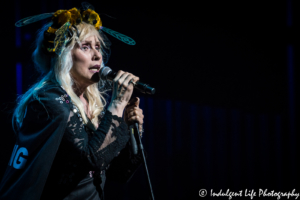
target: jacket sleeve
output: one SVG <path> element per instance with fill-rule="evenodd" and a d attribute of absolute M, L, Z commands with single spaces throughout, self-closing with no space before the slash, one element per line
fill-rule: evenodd
<path fill-rule="evenodd" d="M 7 169 L 0 185 L 0 199 L 7 200 L 5 199 L 39 200 L 54 158 L 60 143 L 66 127 L 70 109 L 66 103 L 60 103 L 54 99 L 60 97 L 65 94 L 60 88 L 56 87 L 57 88 L 39 89 L 37 98 L 32 98 L 27 105 L 26 112 L 24 116 L 23 122 L 17 135 L 17 140 L 10 160 L 9 161 Z"/>

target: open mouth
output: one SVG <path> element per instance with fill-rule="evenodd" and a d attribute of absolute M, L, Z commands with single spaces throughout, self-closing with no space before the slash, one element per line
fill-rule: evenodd
<path fill-rule="evenodd" d="M 90 71 L 95 72 L 99 72 L 100 68 L 100 65 L 96 65 L 94 66 L 89 68 Z"/>

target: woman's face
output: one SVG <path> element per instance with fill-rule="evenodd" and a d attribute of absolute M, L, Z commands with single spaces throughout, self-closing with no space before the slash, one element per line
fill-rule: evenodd
<path fill-rule="evenodd" d="M 76 44 L 72 51 L 73 66 L 71 70 L 71 74 L 73 78 L 76 82 L 76 84 L 78 84 L 81 86 L 86 87 L 100 80 L 99 71 L 101 66 L 102 60 L 102 56 L 100 52 L 100 42 L 96 36 L 95 35 L 87 38 L 83 41 L 82 40 L 81 45 Z"/>

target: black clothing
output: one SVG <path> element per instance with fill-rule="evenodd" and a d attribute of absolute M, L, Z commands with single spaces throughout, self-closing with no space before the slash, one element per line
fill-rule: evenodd
<path fill-rule="evenodd" d="M 18 134 L 17 141 L 7 169 L 0 185 L 0 199 L 28 199 L 32 200 L 45 199 L 65 199 L 69 200 L 82 199 L 91 199 L 96 200 L 103 199 L 103 190 L 106 177 L 115 180 L 125 182 L 130 178 L 141 162 L 140 155 L 134 157 L 131 153 L 127 143 L 130 137 L 127 126 L 123 119 L 113 115 L 107 110 L 103 116 L 97 130 L 92 125 L 90 121 L 87 125 L 84 124 L 77 107 L 73 105 L 69 96 L 60 86 L 54 85 L 47 85 L 38 91 L 38 98 L 32 98 L 28 104 L 22 125 Z"/>

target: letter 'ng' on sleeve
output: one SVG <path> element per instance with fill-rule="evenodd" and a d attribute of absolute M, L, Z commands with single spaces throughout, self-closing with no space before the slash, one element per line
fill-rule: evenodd
<path fill-rule="evenodd" d="M 18 133 L 16 144 L 13 149 L 12 155 L 10 159 L 5 173 L 0 186 L 0 199 L 4 200 L 9 199 L 36 200 L 40 199 L 48 174 L 66 128 L 70 110 L 69 104 L 64 101 L 58 101 L 58 99 L 65 95 L 64 91 L 58 86 L 50 87 L 48 86 L 39 90 L 38 93 L 38 99 L 31 99 L 27 106 L 23 122 Z"/>

